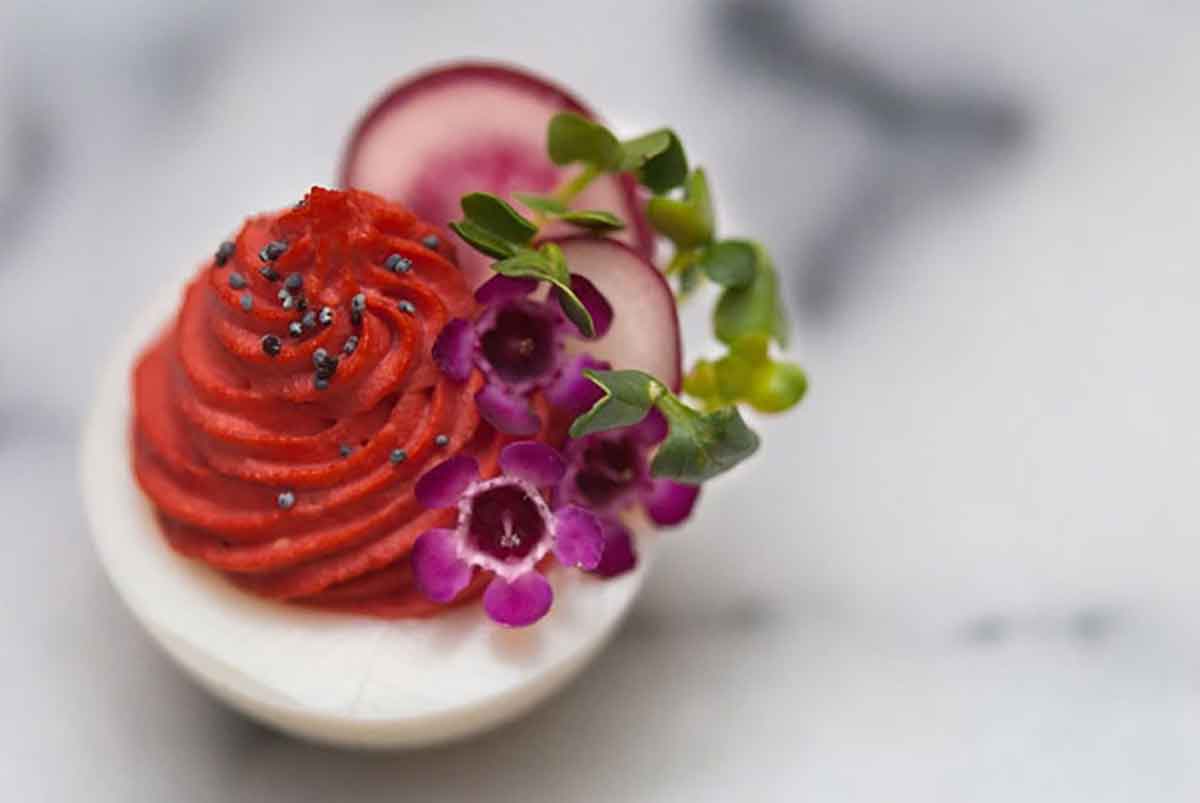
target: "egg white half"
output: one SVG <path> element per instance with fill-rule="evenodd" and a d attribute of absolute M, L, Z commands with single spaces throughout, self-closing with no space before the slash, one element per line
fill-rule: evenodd
<path fill-rule="evenodd" d="M 413 747 L 455 740 L 487 730 L 526 712 L 577 674 L 609 639 L 641 588 L 651 557 L 644 524 L 637 526 L 640 567 L 618 579 L 602 581 L 569 570 L 550 573 L 556 597 L 552 612 L 535 627 L 508 631 L 493 624 L 476 604 L 432 620 L 390 621 L 310 610 L 256 598 L 233 587 L 216 572 L 173 553 L 160 533 L 150 505 L 133 478 L 129 451 L 130 375 L 138 354 L 175 312 L 184 282 L 173 284 L 134 322 L 104 369 L 82 437 L 81 484 L 93 540 L 108 576 L 135 617 L 181 668 L 217 697 L 256 720 L 304 739 L 337 745 L 370 748 Z"/>

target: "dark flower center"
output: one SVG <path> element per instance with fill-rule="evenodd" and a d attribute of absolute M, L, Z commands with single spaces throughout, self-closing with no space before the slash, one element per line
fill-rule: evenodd
<path fill-rule="evenodd" d="M 642 457 L 630 438 L 598 439 L 588 444 L 583 453 L 580 467 L 575 476 L 576 487 L 586 500 L 597 507 L 604 507 L 610 504 L 630 488 L 639 477 Z"/>
<path fill-rule="evenodd" d="M 484 355 L 501 379 L 508 382 L 522 382 L 543 376 L 553 366 L 555 342 L 553 321 L 546 316 L 539 315 L 522 305 L 510 304 L 499 311 L 493 326 L 481 335 L 481 346 Z"/>
<path fill-rule="evenodd" d="M 473 498 L 468 535 L 473 545 L 480 550 L 500 560 L 524 558 L 538 545 L 546 534 L 546 524 L 538 507 L 521 487 L 514 485 L 502 485 L 481 492 Z"/>

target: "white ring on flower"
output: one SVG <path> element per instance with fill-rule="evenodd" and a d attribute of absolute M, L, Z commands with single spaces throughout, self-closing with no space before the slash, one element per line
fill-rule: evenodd
<path fill-rule="evenodd" d="M 465 489 L 458 501 L 458 521 L 455 531 L 457 556 L 466 563 L 492 572 L 510 582 L 534 569 L 538 563 L 550 550 L 556 538 L 555 518 L 538 489 L 526 481 L 512 476 L 502 475 L 486 481 L 475 481 Z M 529 553 L 517 561 L 508 561 L 494 557 L 471 545 L 469 532 L 475 498 L 480 494 L 493 489 L 507 486 L 519 488 L 534 505 L 543 522 L 544 535 Z"/>

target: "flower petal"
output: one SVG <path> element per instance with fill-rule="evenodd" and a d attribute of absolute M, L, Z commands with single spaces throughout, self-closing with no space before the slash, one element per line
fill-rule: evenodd
<path fill-rule="evenodd" d="M 474 457 L 459 455 L 443 462 L 431 469 L 419 478 L 414 489 L 414 495 L 421 504 L 430 509 L 453 507 L 468 486 L 479 478 L 479 466 Z"/>
<path fill-rule="evenodd" d="M 618 576 L 632 570 L 638 564 L 632 536 L 629 530 L 616 520 L 603 517 L 600 521 L 604 545 L 599 563 L 591 573 L 606 578 Z"/>
<path fill-rule="evenodd" d="M 501 451 L 499 462 L 504 473 L 527 481 L 537 487 L 545 487 L 557 484 L 565 474 L 566 468 L 565 460 L 557 450 L 545 444 L 534 441 L 520 441 L 508 445 Z"/>
<path fill-rule="evenodd" d="M 592 317 L 595 333 L 594 337 L 589 339 L 597 339 L 604 336 L 611 326 L 614 313 L 611 304 L 603 294 L 590 280 L 579 274 L 572 274 L 570 278 L 570 285 L 571 289 Z M 562 292 L 556 289 L 556 296 Z"/>
<path fill-rule="evenodd" d="M 570 412 L 582 412 L 591 408 L 603 395 L 603 390 L 583 374 L 584 369 L 597 370 L 607 370 L 612 367 L 610 363 L 595 358 L 588 354 L 579 354 L 568 361 L 556 379 L 544 391 L 546 399 L 554 406 L 562 408 Z"/>
<path fill-rule="evenodd" d="M 485 420 L 501 432 L 514 435 L 533 435 L 542 427 L 540 420 L 526 399 L 509 393 L 499 384 L 492 381 L 476 394 L 475 399 L 478 411 Z"/>
<path fill-rule="evenodd" d="M 650 412 L 638 423 L 630 427 L 630 433 L 639 443 L 650 445 L 657 444 L 667 437 L 669 426 L 667 420 L 657 408 L 651 408 Z"/>
<path fill-rule="evenodd" d="M 538 283 L 536 279 L 528 278 L 515 278 L 497 274 L 482 284 L 475 292 L 475 300 L 482 305 L 491 305 L 507 300 L 526 296 L 533 292 Z"/>
<path fill-rule="evenodd" d="M 494 621 L 509 627 L 523 627 L 535 623 L 548 612 L 553 600 L 553 591 L 548 581 L 538 571 L 529 571 L 510 582 L 498 576 L 488 585 L 483 596 L 484 609 Z"/>
<path fill-rule="evenodd" d="M 690 514 L 700 492 L 700 486 L 678 483 L 670 480 L 658 479 L 653 481 L 651 488 L 643 498 L 643 503 L 649 516 L 656 525 L 663 526 L 675 525 L 685 520 Z"/>
<path fill-rule="evenodd" d="M 568 505 L 559 510 L 555 517 L 555 534 L 554 551 L 559 562 L 566 566 L 577 567 L 587 570 L 595 569 L 600 563 L 605 543 L 598 517 L 587 509 L 574 505 Z"/>
<path fill-rule="evenodd" d="M 411 555 L 412 564 L 416 586 L 429 599 L 442 603 L 450 602 L 469 584 L 471 577 L 471 567 L 457 556 L 456 537 L 454 531 L 445 529 L 432 529 L 423 533 L 414 544 Z"/>
<path fill-rule="evenodd" d="M 470 376 L 476 339 L 474 328 L 470 321 L 462 318 L 454 318 L 445 325 L 439 334 L 432 349 L 432 358 L 446 376 L 456 381 L 463 382 Z"/>

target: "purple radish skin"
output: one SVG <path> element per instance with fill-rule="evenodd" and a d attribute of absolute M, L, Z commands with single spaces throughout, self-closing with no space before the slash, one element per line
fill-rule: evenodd
<path fill-rule="evenodd" d="M 550 117 L 565 110 L 593 118 L 589 109 L 560 87 L 522 70 L 498 64 L 466 62 L 436 68 L 397 85 L 373 105 L 354 130 L 345 151 L 339 178 L 343 186 L 361 187 L 405 204 L 416 214 L 441 228 L 460 217 L 459 197 L 470 191 L 488 191 L 512 200 L 512 191 L 547 193 L 580 171 L 578 167 L 561 168 L 550 162 L 545 150 L 545 132 Z M 654 238 L 642 213 L 638 189 L 630 175 L 600 175 L 573 203 L 574 207 L 608 210 L 624 220 L 628 228 L 614 235 L 645 256 L 653 256 Z M 489 258 L 459 246 L 458 259 L 473 287 L 490 277 Z M 563 235 L 570 230 L 553 223 L 543 230 L 547 236 Z"/>
<path fill-rule="evenodd" d="M 593 340 L 568 339 L 568 351 L 588 353 L 621 369 L 636 369 L 651 374 L 675 391 L 679 391 L 682 380 L 682 356 L 679 319 L 674 295 L 665 277 L 655 265 L 629 246 L 613 240 L 584 235 L 554 239 L 561 249 L 572 274 L 588 278 L 606 298 L 613 310 L 611 326 L 603 337 Z"/>

